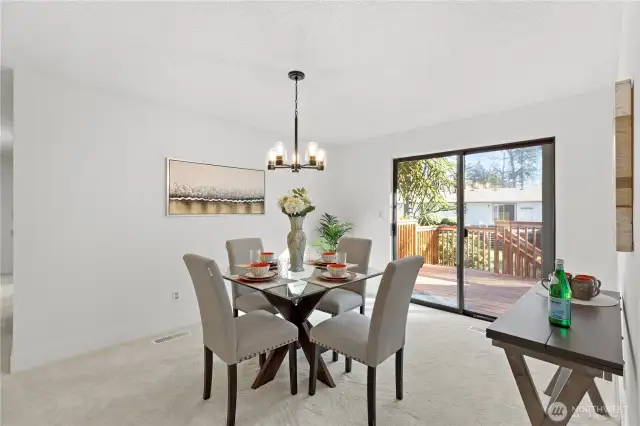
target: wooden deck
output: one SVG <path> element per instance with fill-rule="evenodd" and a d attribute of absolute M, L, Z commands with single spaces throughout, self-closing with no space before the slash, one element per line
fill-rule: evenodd
<path fill-rule="evenodd" d="M 465 283 L 464 287 L 465 299 L 465 308 L 471 311 L 497 317 L 504 313 L 525 293 L 538 281 L 534 279 L 497 274 L 490 272 L 471 269 L 465 269 Z M 414 298 L 444 305 L 457 307 L 457 280 L 455 267 L 435 265 L 424 265 L 421 269 L 414 290 Z"/>

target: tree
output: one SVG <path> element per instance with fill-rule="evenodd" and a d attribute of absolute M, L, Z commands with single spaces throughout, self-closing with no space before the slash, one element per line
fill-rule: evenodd
<path fill-rule="evenodd" d="M 508 151 L 511 158 L 512 170 L 511 170 L 513 187 L 516 187 L 519 180 L 520 188 L 524 188 L 524 182 L 528 180 L 539 173 L 539 162 L 541 154 L 541 150 L 540 147 L 534 146 L 532 147 L 527 147 L 510 150 Z"/>
<path fill-rule="evenodd" d="M 491 168 L 492 172 L 496 177 L 497 182 L 499 187 L 504 188 L 509 186 L 508 183 L 510 179 L 510 170 L 507 165 L 508 150 L 502 150 L 501 153 L 501 160 L 495 161 Z"/>
<path fill-rule="evenodd" d="M 406 217 L 415 218 L 420 213 L 434 213 L 451 209 L 450 203 L 445 198 L 446 194 L 452 193 L 456 189 L 455 168 L 455 162 L 444 157 L 400 162 L 398 168 L 398 191 L 401 199 L 404 203 Z"/>
<path fill-rule="evenodd" d="M 500 151 L 502 155 L 501 160 L 495 160 L 491 168 L 490 174 L 494 175 L 494 180 L 502 187 L 516 188 L 519 184 L 520 188 L 524 188 L 525 182 L 538 174 L 540 169 L 541 154 L 541 150 L 539 146 L 533 146 Z"/>
<path fill-rule="evenodd" d="M 468 181 L 479 184 L 483 186 L 488 185 L 492 187 L 496 187 L 500 186 L 501 182 L 500 178 L 493 169 L 489 169 L 485 167 L 481 161 L 477 161 L 477 162 L 466 167 L 465 172 L 465 180 Z"/>
<path fill-rule="evenodd" d="M 469 180 L 475 183 L 475 182 L 483 184 L 488 182 L 489 172 L 479 160 L 475 164 L 470 165 L 465 168 L 465 180 Z"/>

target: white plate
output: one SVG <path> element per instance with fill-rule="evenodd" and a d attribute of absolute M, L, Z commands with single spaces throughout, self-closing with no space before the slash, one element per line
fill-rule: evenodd
<path fill-rule="evenodd" d="M 329 263 L 321 263 L 323 262 L 317 263 L 317 261 L 312 261 L 308 263 L 306 264 L 308 264 L 315 267 L 319 269 L 327 269 L 327 265 L 331 264 Z M 347 263 L 347 268 L 351 268 L 359 265 L 358 264 L 348 263 Z"/>
<path fill-rule="evenodd" d="M 273 271 L 269 271 L 267 274 L 261 277 L 258 277 L 253 274 L 254 273 L 248 272 L 244 274 L 240 274 L 239 277 L 242 278 L 252 280 L 268 280 L 276 276 L 277 272 Z"/>
<path fill-rule="evenodd" d="M 326 272 L 324 272 L 320 275 L 324 278 L 332 280 L 344 280 L 352 278 L 352 273 L 348 272 L 346 272 L 343 276 L 339 277 L 332 276 L 328 271 Z"/>

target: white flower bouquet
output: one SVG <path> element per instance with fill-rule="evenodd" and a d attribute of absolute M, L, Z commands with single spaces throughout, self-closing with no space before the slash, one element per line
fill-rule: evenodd
<path fill-rule="evenodd" d="M 304 217 L 315 209 L 306 189 L 304 188 L 294 188 L 290 193 L 279 198 L 278 204 L 284 214 L 290 217 Z"/>

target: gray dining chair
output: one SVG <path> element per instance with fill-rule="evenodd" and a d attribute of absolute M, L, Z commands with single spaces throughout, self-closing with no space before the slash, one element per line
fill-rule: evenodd
<path fill-rule="evenodd" d="M 195 254 L 186 254 L 183 258 L 192 280 L 198 301 L 202 325 L 205 360 L 204 385 L 203 398 L 207 401 L 211 395 L 211 389 L 213 369 L 213 352 L 228 365 L 228 389 L 227 426 L 235 425 L 237 390 L 237 363 L 289 344 L 290 380 L 291 392 L 294 396 L 297 392 L 297 377 L 296 344 L 298 337 L 298 328 L 291 323 L 266 311 L 256 310 L 239 317 L 233 317 L 231 305 L 219 267 L 215 261 Z"/>
<path fill-rule="evenodd" d="M 365 311 L 366 287 L 366 280 L 350 284 L 337 289 L 330 290 L 319 303 L 316 309 L 334 316 L 360 307 L 360 314 L 364 315 Z M 347 252 L 347 263 L 358 264 L 349 270 L 360 273 L 366 273 L 368 269 L 369 265 L 372 243 L 371 239 L 367 239 L 348 237 L 342 237 L 338 243 L 337 252 Z M 345 361 L 345 369 L 348 373 L 351 368 L 351 360 L 347 358 Z M 333 362 L 338 361 L 338 353 L 333 351 Z"/>
<path fill-rule="evenodd" d="M 256 310 L 264 310 L 276 315 L 278 312 L 262 293 L 258 291 L 236 283 L 232 282 L 231 285 L 233 312 L 234 317 L 238 316 L 239 311 L 247 313 Z M 226 247 L 228 255 L 230 272 L 233 274 L 237 274 L 245 272 L 244 268 L 235 266 L 241 264 L 248 264 L 250 261 L 250 250 L 263 250 L 263 244 L 260 238 L 229 239 L 226 243 Z M 262 367 L 266 361 L 266 354 L 261 354 L 259 358 L 259 366 Z"/>
<path fill-rule="evenodd" d="M 246 313 L 255 310 L 265 310 L 274 314 L 278 313 L 276 310 L 261 292 L 241 285 L 236 283 L 231 283 L 233 312 L 234 317 L 238 317 L 238 311 L 242 311 Z M 226 243 L 226 247 L 228 255 L 230 271 L 233 275 L 245 272 L 244 268 L 235 266 L 241 264 L 248 264 L 250 260 L 249 250 L 263 250 L 263 244 L 260 238 L 229 239 Z"/>
<path fill-rule="evenodd" d="M 375 425 L 376 367 L 395 353 L 396 365 L 396 399 L 401 400 L 403 396 L 403 353 L 405 342 L 405 330 L 411 297 L 418 273 L 424 262 L 423 256 L 412 256 L 389 263 L 384 272 L 374 305 L 371 320 L 367 316 L 352 312 L 347 312 L 327 320 L 312 328 L 310 332 L 310 340 L 313 345 L 311 356 L 311 366 L 309 382 L 309 395 L 315 395 L 318 369 L 317 365 L 321 347 L 333 350 L 368 366 L 367 387 L 368 413 L 368 425 Z"/>

